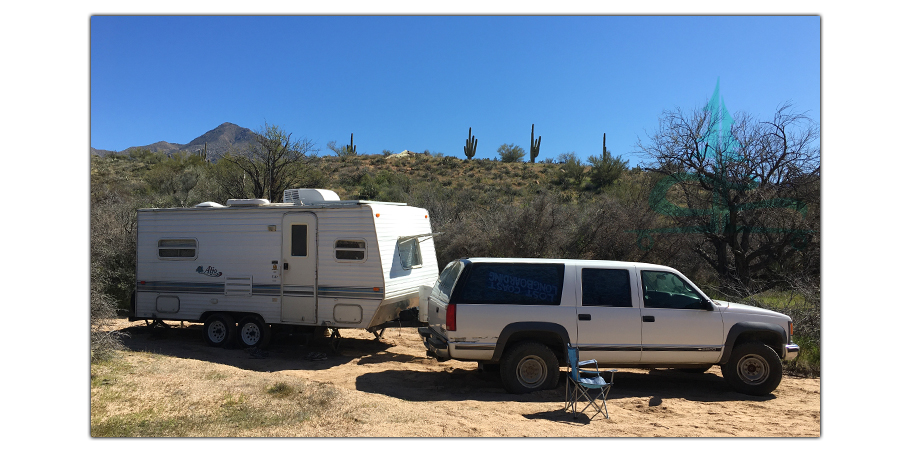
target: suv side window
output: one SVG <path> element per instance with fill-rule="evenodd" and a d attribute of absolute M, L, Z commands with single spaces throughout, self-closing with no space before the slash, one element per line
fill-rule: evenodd
<path fill-rule="evenodd" d="M 605 269 L 583 268 L 582 273 L 582 306 L 620 307 L 632 307 L 630 277 L 627 269 Z"/>
<path fill-rule="evenodd" d="M 655 271 L 641 271 L 641 277 L 644 300 L 644 307 L 649 308 L 688 309 L 704 309 L 701 295 L 674 273 Z"/>
<path fill-rule="evenodd" d="M 564 264 L 497 263 L 496 263 L 479 263 L 471 266 L 462 290 L 458 296 L 454 293 L 454 298 L 458 303 L 475 304 L 510 304 L 533 305 L 559 305 L 561 300 L 565 268 Z"/>

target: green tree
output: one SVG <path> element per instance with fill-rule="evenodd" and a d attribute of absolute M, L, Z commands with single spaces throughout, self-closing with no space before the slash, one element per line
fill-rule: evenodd
<path fill-rule="evenodd" d="M 525 156 L 525 152 L 523 148 L 517 145 L 511 144 L 503 144 L 497 149 L 501 161 L 509 163 L 514 162 L 520 162 Z"/>
<path fill-rule="evenodd" d="M 678 233 L 688 238 L 689 248 L 717 272 L 724 293 L 742 295 L 775 287 L 785 282 L 785 275 L 801 275 L 818 269 L 818 219 L 820 168 L 819 126 L 803 114 L 794 113 L 788 103 L 779 107 L 771 119 L 761 121 L 742 113 L 733 118 L 715 99 L 703 109 L 687 113 L 679 109 L 662 113 L 659 130 L 647 141 L 639 141 L 637 148 L 649 159 L 644 168 L 658 173 L 660 178 L 651 193 L 649 204 L 657 213 L 667 217 L 670 226 L 656 232 L 667 234 Z"/>
<path fill-rule="evenodd" d="M 256 140 L 243 152 L 226 154 L 222 159 L 235 167 L 230 171 L 227 170 L 222 182 L 222 186 L 234 186 L 236 191 L 244 192 L 242 196 L 235 195 L 232 197 L 243 197 L 264 198 L 276 203 L 282 198 L 283 190 L 300 185 L 309 171 L 310 162 L 317 152 L 312 141 L 305 138 L 298 140 L 291 140 L 292 134 L 286 132 L 279 126 L 266 124 L 255 132 Z M 235 173 L 240 171 L 240 177 Z"/>
<path fill-rule="evenodd" d="M 600 157 L 593 155 L 589 156 L 588 161 L 591 167 L 589 174 L 590 181 L 596 188 L 602 188 L 612 184 L 616 180 L 628 169 L 628 161 L 621 158 L 623 157 L 613 157 L 610 151 L 605 150 Z"/>
<path fill-rule="evenodd" d="M 169 197 L 172 205 L 184 207 L 188 205 L 188 195 L 198 183 L 207 164 L 204 158 L 200 155 L 183 152 L 175 152 L 172 156 L 154 164 L 150 168 L 144 175 L 144 180 L 148 185 L 151 191 Z"/>

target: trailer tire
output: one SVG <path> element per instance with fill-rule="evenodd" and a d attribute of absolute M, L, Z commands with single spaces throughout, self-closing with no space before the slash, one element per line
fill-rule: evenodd
<path fill-rule="evenodd" d="M 236 333 L 235 321 L 230 315 L 224 314 L 213 314 L 207 318 L 204 324 L 203 331 L 204 338 L 209 345 L 217 347 L 222 347 L 227 345 L 233 340 Z"/>
<path fill-rule="evenodd" d="M 256 347 L 260 349 L 267 347 L 271 339 L 272 334 L 271 327 L 261 318 L 254 316 L 248 316 L 241 320 L 237 328 L 237 336 L 242 346 L 247 347 Z"/>

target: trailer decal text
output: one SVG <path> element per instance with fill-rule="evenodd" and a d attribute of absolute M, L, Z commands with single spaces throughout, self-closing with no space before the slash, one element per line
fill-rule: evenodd
<path fill-rule="evenodd" d="M 223 273 L 218 271 L 214 267 L 210 266 L 205 268 L 205 270 L 203 266 L 199 266 L 196 270 L 197 273 L 203 274 L 210 277 L 220 277 Z"/>

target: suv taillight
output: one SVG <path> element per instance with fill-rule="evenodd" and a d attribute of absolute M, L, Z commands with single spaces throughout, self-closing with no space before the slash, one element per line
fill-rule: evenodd
<path fill-rule="evenodd" d="M 456 331 L 456 304 L 448 304 L 446 311 L 446 329 L 449 331 Z"/>

